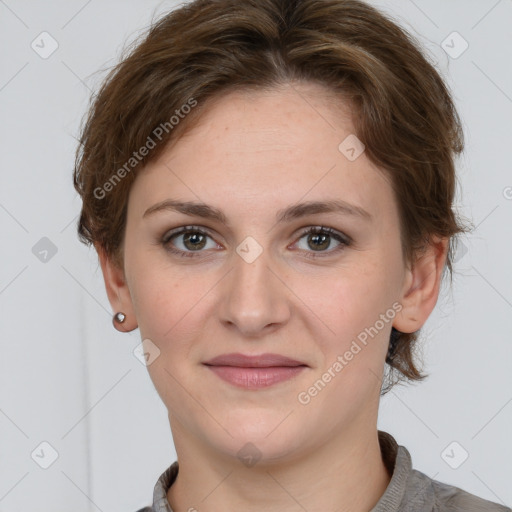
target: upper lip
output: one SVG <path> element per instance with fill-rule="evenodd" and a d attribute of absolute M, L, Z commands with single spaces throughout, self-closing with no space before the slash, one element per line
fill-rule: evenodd
<path fill-rule="evenodd" d="M 269 353 L 258 355 L 246 355 L 239 353 L 231 353 L 227 354 L 223 354 L 213 358 L 203 363 L 204 365 L 221 366 L 250 367 L 282 367 L 286 366 L 290 367 L 297 366 L 306 366 L 305 363 L 277 354 Z"/>

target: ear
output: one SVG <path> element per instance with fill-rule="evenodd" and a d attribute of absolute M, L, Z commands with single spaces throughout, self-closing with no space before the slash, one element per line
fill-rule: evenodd
<path fill-rule="evenodd" d="M 115 313 L 120 312 L 124 313 L 126 317 L 125 321 L 121 324 L 114 324 L 115 328 L 123 332 L 130 332 L 138 327 L 131 297 L 125 277 L 124 269 L 116 262 L 109 258 L 102 247 L 95 245 L 99 258 L 105 284 L 106 292 L 110 303 Z"/>
<path fill-rule="evenodd" d="M 414 332 L 421 328 L 428 318 L 437 303 L 443 270 L 445 265 L 449 238 L 431 237 L 428 247 L 417 258 L 410 268 L 406 269 L 406 275 L 403 288 L 399 299 L 402 309 L 395 318 L 393 325 L 397 330 L 406 333 Z"/>

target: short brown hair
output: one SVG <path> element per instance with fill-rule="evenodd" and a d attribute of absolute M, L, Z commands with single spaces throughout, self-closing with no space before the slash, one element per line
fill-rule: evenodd
<path fill-rule="evenodd" d="M 367 157 L 385 172 L 390 181 L 399 210 L 402 248 L 405 262 L 410 263 L 433 235 L 450 238 L 445 268 L 452 274 L 455 235 L 467 231 L 452 208 L 456 182 L 454 158 L 464 147 L 461 124 L 449 91 L 434 66 L 421 51 L 418 44 L 388 16 L 361 0 L 195 0 L 161 17 L 110 72 L 93 101 L 81 131 L 74 172 L 74 186 L 84 201 L 77 229 L 80 240 L 103 250 L 121 266 L 128 194 L 137 173 L 195 123 L 207 100 L 233 90 L 270 88 L 295 81 L 319 83 L 341 98 L 348 99 L 352 107 L 355 133 L 364 144 Z M 413 359 L 413 349 L 419 333 L 400 333 L 394 330 L 393 356 L 386 360 L 395 381 L 424 379 Z M 137 153 L 156 138 L 159 142 L 149 152 Z M 161 127 L 158 137 L 153 136 L 157 127 Z"/>

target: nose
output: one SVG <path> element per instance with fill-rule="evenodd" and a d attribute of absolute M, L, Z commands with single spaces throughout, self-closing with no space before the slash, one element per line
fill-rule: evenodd
<path fill-rule="evenodd" d="M 223 287 L 221 295 L 220 316 L 221 320 L 228 328 L 235 329 L 246 337 L 259 337 L 269 334 L 287 323 L 290 317 L 290 291 L 286 284 L 286 279 L 280 274 L 279 270 L 275 270 L 267 251 L 265 248 L 254 261 L 247 260 L 238 254 L 234 254 L 233 261 L 233 267 L 223 281 Z"/>

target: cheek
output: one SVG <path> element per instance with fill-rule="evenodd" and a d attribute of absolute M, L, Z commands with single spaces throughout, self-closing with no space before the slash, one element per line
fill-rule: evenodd
<path fill-rule="evenodd" d="M 175 265 L 171 266 L 161 258 L 154 258 L 156 254 L 131 247 L 131 252 L 127 251 L 126 267 L 130 280 L 130 294 L 137 318 L 142 339 L 150 338 L 161 350 L 165 348 L 163 341 L 167 336 L 173 335 L 173 326 L 178 325 L 180 319 L 185 315 L 187 306 L 194 294 L 194 283 Z"/>
<path fill-rule="evenodd" d="M 201 312 L 200 302 L 204 292 L 203 288 L 205 283 L 195 279 L 187 278 L 183 276 L 179 277 L 170 272 L 160 272 L 154 269 L 140 276 L 136 289 L 134 303 L 141 333 L 142 336 L 152 338 L 160 346 L 161 350 L 166 350 L 171 341 L 175 344 L 184 339 L 188 338 L 186 331 L 188 331 L 193 318 Z"/>
<path fill-rule="evenodd" d="M 313 337 L 315 344 L 322 353 L 321 363 L 310 385 L 315 386 L 319 379 L 328 383 L 324 391 L 318 394 L 317 407 L 335 407 L 342 403 L 344 412 L 338 413 L 350 416 L 379 391 L 387 346 L 388 332 L 391 328 L 395 312 L 391 307 L 393 301 L 389 292 L 391 284 L 389 276 L 383 276 L 384 268 L 379 265 L 365 265 L 364 269 L 348 268 L 319 281 L 314 293 L 307 294 L 306 282 L 299 293 L 303 293 L 304 301 L 321 321 L 316 324 L 327 326 L 321 330 L 326 334 Z M 337 413 L 333 413 L 333 422 L 338 418 Z"/>
<path fill-rule="evenodd" d="M 370 262 L 370 258 L 366 258 L 363 266 L 347 266 L 316 282 L 318 286 L 311 288 L 308 296 L 306 282 L 298 293 L 303 293 L 304 301 L 315 313 L 321 321 L 318 325 L 327 325 L 321 330 L 326 334 L 315 336 L 315 343 L 322 353 L 322 360 L 318 371 L 319 377 L 325 372 L 336 375 L 329 386 L 330 391 L 323 396 L 326 401 L 341 402 L 347 405 L 351 403 L 360 403 L 377 392 L 381 384 L 381 373 L 383 369 L 389 334 L 396 311 L 392 307 L 394 300 L 391 291 L 393 287 L 393 276 L 391 271 L 386 269 L 386 265 Z M 325 375 L 325 379 L 330 379 L 330 375 Z"/>
<path fill-rule="evenodd" d="M 142 341 L 148 339 L 158 348 L 158 356 L 147 368 L 155 387 L 166 406 L 174 413 L 181 409 L 180 415 L 186 417 L 194 412 L 194 406 L 186 390 L 196 389 L 195 374 L 189 370 L 198 363 L 201 356 L 193 352 L 199 338 L 201 339 L 201 327 L 208 315 L 205 309 L 209 303 L 204 297 L 209 288 L 207 279 L 194 278 L 181 271 L 178 275 L 175 268 L 159 268 L 155 265 L 150 268 L 145 268 L 138 276 L 133 297 Z"/>
<path fill-rule="evenodd" d="M 365 262 L 360 265 L 348 265 L 329 270 L 322 275 L 316 275 L 309 278 L 305 276 L 298 278 L 293 288 L 295 293 L 325 327 L 325 332 L 332 338 L 339 340 L 346 340 L 357 335 L 361 330 L 375 322 L 379 317 L 380 313 L 384 313 L 389 306 L 390 288 L 389 272 L 385 273 L 384 266 L 373 263 L 369 258 L 365 258 Z"/>
<path fill-rule="evenodd" d="M 175 374 L 180 374 L 185 371 L 184 362 L 195 364 L 205 355 L 201 352 L 202 342 L 208 339 L 209 330 L 207 324 L 212 321 L 215 314 L 215 288 L 221 276 L 213 269 L 200 271 L 193 265 L 177 265 L 158 258 L 140 257 L 139 261 L 140 265 L 135 265 L 137 274 L 134 284 L 132 297 L 138 322 L 141 338 L 150 340 L 160 349 L 161 361 Z"/>

